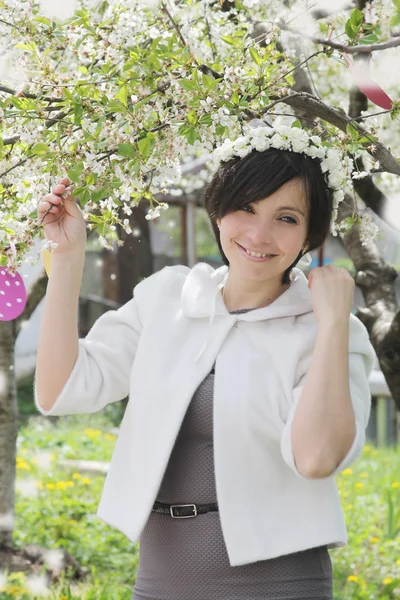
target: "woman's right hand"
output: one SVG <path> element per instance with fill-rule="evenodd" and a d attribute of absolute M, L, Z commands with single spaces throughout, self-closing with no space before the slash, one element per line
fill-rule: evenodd
<path fill-rule="evenodd" d="M 50 207 L 50 205 L 54 205 L 46 216 L 43 221 L 45 234 L 47 239 L 58 244 L 57 248 L 51 251 L 57 254 L 69 252 L 81 252 L 85 253 L 87 236 L 86 223 L 80 209 L 76 203 L 74 198 L 70 195 L 70 182 L 68 178 L 62 178 L 54 187 L 51 193 L 45 196 L 38 206 L 38 218 L 40 223 L 45 213 Z"/>

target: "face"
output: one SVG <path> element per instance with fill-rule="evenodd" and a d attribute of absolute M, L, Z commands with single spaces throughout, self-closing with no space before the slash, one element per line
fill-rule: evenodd
<path fill-rule="evenodd" d="M 269 197 L 246 206 L 236 211 L 229 213 L 217 221 L 220 231 L 221 246 L 230 264 L 230 270 L 242 277 L 254 280 L 281 279 L 283 272 L 294 262 L 306 243 L 308 215 L 302 182 L 298 179 L 294 179 L 283 186 Z M 260 254 L 274 254 L 274 258 L 253 257 L 248 255 L 248 251 Z"/>

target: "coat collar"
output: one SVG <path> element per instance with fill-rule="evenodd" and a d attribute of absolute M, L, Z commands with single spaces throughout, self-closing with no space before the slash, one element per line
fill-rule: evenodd
<path fill-rule="evenodd" d="M 188 316 L 194 318 L 200 317 L 209 318 L 205 339 L 193 362 L 197 362 L 206 349 L 213 335 L 212 326 L 215 316 L 220 315 L 232 318 L 225 305 L 220 291 L 227 279 L 229 270 L 227 266 L 222 266 L 216 270 L 207 263 L 198 263 L 189 271 L 182 289 L 181 300 L 183 312 Z M 305 314 L 312 311 L 311 293 L 308 287 L 308 281 L 300 269 L 294 268 L 294 277 L 290 287 L 269 306 L 253 310 L 246 313 L 235 314 L 235 320 L 248 321 L 254 321 Z"/>
<path fill-rule="evenodd" d="M 226 282 L 229 270 L 225 265 L 216 270 L 207 263 L 198 263 L 189 271 L 182 289 L 181 301 L 184 314 L 190 317 L 211 317 L 212 314 L 230 316 L 223 300 L 220 290 Z M 247 313 L 235 315 L 238 320 L 253 321 L 304 314 L 312 311 L 311 291 L 308 287 L 308 281 L 301 269 L 293 268 L 294 278 L 289 288 L 269 306 L 253 310 Z"/>

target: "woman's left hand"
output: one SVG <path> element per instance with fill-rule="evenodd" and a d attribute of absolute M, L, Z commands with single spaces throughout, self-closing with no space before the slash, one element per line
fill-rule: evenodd
<path fill-rule="evenodd" d="M 353 307 L 355 283 L 352 277 L 345 269 L 337 267 L 333 265 L 329 265 L 321 267 L 316 267 L 309 272 L 308 279 L 308 286 L 311 291 L 313 309 L 318 323 L 323 324 L 329 322 L 335 322 L 348 319 Z"/>

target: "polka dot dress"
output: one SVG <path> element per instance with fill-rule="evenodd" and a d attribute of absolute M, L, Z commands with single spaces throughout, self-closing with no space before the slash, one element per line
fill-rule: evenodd
<path fill-rule="evenodd" d="M 326 546 L 245 565 L 231 567 L 229 561 L 224 541 L 218 512 L 210 512 L 187 519 L 174 519 L 167 515 L 152 512 L 140 538 L 139 566 L 131 600 L 332 600 L 332 563 Z M 213 451 L 213 398 L 214 368 L 196 390 L 183 421 L 157 496 L 158 501 L 169 504 L 208 503 L 217 502 L 214 472 Z"/>

